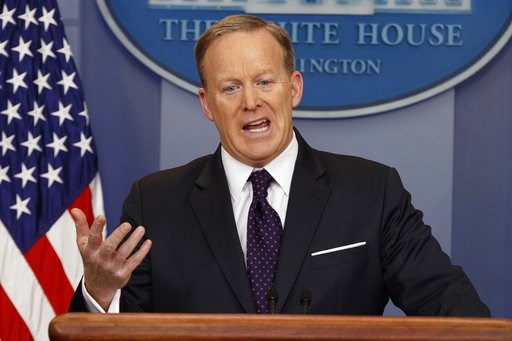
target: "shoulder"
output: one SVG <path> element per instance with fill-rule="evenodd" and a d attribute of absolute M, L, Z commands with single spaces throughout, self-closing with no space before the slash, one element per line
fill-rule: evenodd
<path fill-rule="evenodd" d="M 206 155 L 181 166 L 163 170 L 152 173 L 141 178 L 136 183 L 139 187 L 149 189 L 157 189 L 162 188 L 169 189 L 169 187 L 182 187 L 187 184 L 192 185 L 199 176 L 207 163 L 212 157 L 212 155 Z"/>
<path fill-rule="evenodd" d="M 374 177 L 385 177 L 390 171 L 394 171 L 394 169 L 382 163 L 357 156 L 348 155 L 319 150 L 311 147 L 302 137 L 297 130 L 296 133 L 297 139 L 299 143 L 299 154 L 297 160 L 297 165 L 303 168 L 310 173 L 316 176 L 325 175 L 332 179 L 338 178 L 351 179 Z"/>
<path fill-rule="evenodd" d="M 322 151 L 314 151 L 313 153 L 317 161 L 321 166 L 323 171 L 322 181 L 330 185 L 333 190 L 335 189 L 352 193 L 359 193 L 368 197 L 371 193 L 382 196 L 389 192 L 400 193 L 405 189 L 399 174 L 396 169 L 383 163 L 356 156 L 338 154 Z"/>
<path fill-rule="evenodd" d="M 394 172 L 393 168 L 380 162 L 357 156 L 338 154 L 322 151 L 314 150 L 313 152 L 320 163 L 330 175 L 345 176 L 356 176 L 365 178 L 369 177 L 378 177 L 382 176 L 386 177 L 390 171 Z"/>

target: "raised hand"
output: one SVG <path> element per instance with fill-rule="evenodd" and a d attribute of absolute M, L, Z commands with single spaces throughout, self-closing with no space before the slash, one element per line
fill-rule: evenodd
<path fill-rule="evenodd" d="M 135 268 L 140 264 L 151 248 L 151 240 L 145 240 L 136 252 L 132 253 L 144 235 L 145 229 L 141 226 L 137 227 L 124 243 L 120 244 L 132 229 L 130 223 L 123 223 L 116 228 L 107 239 L 103 240 L 102 234 L 106 221 L 104 216 L 97 216 L 90 228 L 87 222 L 86 215 L 79 209 L 75 208 L 70 210 L 75 222 L 77 233 L 77 243 L 83 262 L 85 287 L 94 300 L 106 311 L 110 305 L 115 292 L 126 284 Z"/>

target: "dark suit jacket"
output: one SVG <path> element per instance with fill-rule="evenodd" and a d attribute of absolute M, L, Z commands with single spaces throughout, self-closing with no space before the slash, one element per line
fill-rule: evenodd
<path fill-rule="evenodd" d="M 303 289 L 309 289 L 312 297 L 311 314 L 352 314 L 381 315 L 389 298 L 408 315 L 438 315 L 487 316 L 489 312 L 461 268 L 454 266 L 431 234 L 431 229 L 422 222 L 422 213 L 413 207 L 409 193 L 404 189 L 396 171 L 392 168 L 360 158 L 336 155 L 311 149 L 297 132 L 299 152 L 294 171 L 275 285 L 279 295 L 277 310 L 281 313 L 300 313 L 299 297 Z M 184 166 L 152 174 L 135 183 L 126 199 L 121 220 L 145 227 L 153 245 L 149 255 L 133 274 L 128 285 L 121 291 L 121 311 L 256 313 L 247 276 L 244 259 L 233 216 L 230 195 L 219 149 L 215 154 L 198 159 Z M 365 241 L 363 246 L 316 256 L 311 253 Z M 82 291 L 77 290 L 71 310 L 84 310 Z"/>

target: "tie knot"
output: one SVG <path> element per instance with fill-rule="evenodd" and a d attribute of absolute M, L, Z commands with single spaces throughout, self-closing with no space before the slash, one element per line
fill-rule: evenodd
<path fill-rule="evenodd" d="M 270 174 L 264 169 L 257 171 L 253 172 L 249 177 L 249 181 L 251 181 L 253 189 L 253 198 L 267 198 L 267 191 L 272 181 L 274 180 Z"/>

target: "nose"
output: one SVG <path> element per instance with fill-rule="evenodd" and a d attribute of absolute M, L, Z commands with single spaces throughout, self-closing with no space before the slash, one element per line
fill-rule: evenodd
<path fill-rule="evenodd" d="M 261 98 L 260 100 L 260 95 L 258 91 L 254 86 L 250 85 L 244 87 L 243 96 L 243 102 L 244 110 L 251 111 L 255 110 L 260 104 Z"/>

